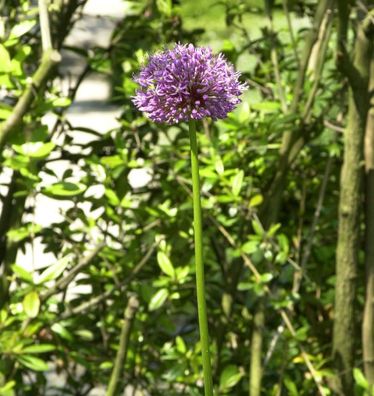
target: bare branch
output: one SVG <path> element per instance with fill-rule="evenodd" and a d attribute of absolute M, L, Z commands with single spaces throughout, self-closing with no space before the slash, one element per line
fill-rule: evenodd
<path fill-rule="evenodd" d="M 39 15 L 42 44 L 43 52 L 46 52 L 52 49 L 52 42 L 50 28 L 48 9 L 48 0 L 38 0 Z"/>
<path fill-rule="evenodd" d="M 56 64 L 60 62 L 61 58 L 60 54 L 52 49 L 43 54 L 40 65 L 31 79 L 14 108 L 12 113 L 5 122 L 0 125 L 0 150 L 3 148 L 9 136 L 21 122 L 24 116 L 28 111 L 36 95 L 40 92 L 41 88 L 46 81 L 50 71 Z"/>
<path fill-rule="evenodd" d="M 89 265 L 90 265 L 93 260 L 100 252 L 104 248 L 105 244 L 101 243 L 86 257 L 84 258 L 67 273 L 64 277 L 57 281 L 53 287 L 43 294 L 41 296 L 41 300 L 45 300 L 53 295 L 62 291 L 68 286 L 75 277 L 75 276 Z"/>

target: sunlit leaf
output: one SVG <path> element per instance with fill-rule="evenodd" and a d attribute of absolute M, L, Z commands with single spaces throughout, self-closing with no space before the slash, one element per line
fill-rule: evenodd
<path fill-rule="evenodd" d="M 11 63 L 10 56 L 6 48 L 1 44 L 0 45 L 0 74 L 2 73 L 6 73 L 10 72 L 11 68 Z"/>
<path fill-rule="evenodd" d="M 170 16 L 172 11 L 172 0 L 156 0 L 156 3 L 157 7 L 161 14 L 163 14 L 167 16 Z"/>
<path fill-rule="evenodd" d="M 354 379 L 357 385 L 361 388 L 367 390 L 369 389 L 369 384 L 367 380 L 361 370 L 357 368 L 355 368 L 354 367 L 353 372 Z"/>
<path fill-rule="evenodd" d="M 55 144 L 51 142 L 44 143 L 42 142 L 29 142 L 22 145 L 13 145 L 12 148 L 18 153 L 23 155 L 27 157 L 36 158 L 44 158 L 48 156 L 52 151 L 55 147 Z"/>
<path fill-rule="evenodd" d="M 261 194 L 257 194 L 250 199 L 249 204 L 250 207 L 254 207 L 260 205 L 263 201 L 263 196 Z"/>
<path fill-rule="evenodd" d="M 157 260 L 160 267 L 163 272 L 167 275 L 173 278 L 175 277 L 175 271 L 173 266 L 169 258 L 164 252 L 160 251 L 157 254 Z"/>
<path fill-rule="evenodd" d="M 71 258 L 67 256 L 59 260 L 54 264 L 50 266 L 45 270 L 43 272 L 40 276 L 37 282 L 39 285 L 52 280 L 55 279 L 61 275 L 71 260 Z"/>
<path fill-rule="evenodd" d="M 12 270 L 17 277 L 27 282 L 32 283 L 33 283 L 33 277 L 31 273 L 20 266 L 16 264 L 14 264 L 11 266 Z"/>
<path fill-rule="evenodd" d="M 239 382 L 243 375 L 239 370 L 237 366 L 233 365 L 227 365 L 223 370 L 220 377 L 220 391 L 225 392 L 236 385 Z"/>
<path fill-rule="evenodd" d="M 13 39 L 18 38 L 29 32 L 35 25 L 35 21 L 27 20 L 26 20 L 14 26 L 11 30 L 10 35 L 10 39 Z"/>
<path fill-rule="evenodd" d="M 34 371 L 46 371 L 48 370 L 48 366 L 42 359 L 29 355 L 20 355 L 22 356 L 17 356 L 17 359 L 20 363 Z"/>
<path fill-rule="evenodd" d="M 149 310 L 152 311 L 159 309 L 165 302 L 167 299 L 169 294 L 167 289 L 164 288 L 159 290 L 153 296 L 150 301 L 149 306 Z"/>
<path fill-rule="evenodd" d="M 16 382 L 12 380 L 12 381 L 7 382 L 5 385 L 0 387 L 0 395 L 5 396 L 11 396 L 15 395 L 14 391 L 12 389 L 15 387 L 16 383 Z"/>
<path fill-rule="evenodd" d="M 33 318 L 34 318 L 38 315 L 40 307 L 40 301 L 38 293 L 36 291 L 32 291 L 25 295 L 25 296 L 23 300 L 23 307 L 24 311 L 28 317 Z"/>
<path fill-rule="evenodd" d="M 87 187 L 81 183 L 63 182 L 59 182 L 44 188 L 41 192 L 45 195 L 57 199 L 67 199 L 81 194 L 85 191 Z"/>
<path fill-rule="evenodd" d="M 65 326 L 60 323 L 55 323 L 51 326 L 51 330 L 63 338 L 69 341 L 73 341 L 73 337 L 71 333 L 67 330 Z"/>
<path fill-rule="evenodd" d="M 243 170 L 239 170 L 236 175 L 232 178 L 232 193 L 236 196 L 238 196 L 241 190 L 244 177 L 244 173 Z"/>
<path fill-rule="evenodd" d="M 50 344 L 34 344 L 36 345 L 31 345 L 23 348 L 22 351 L 24 353 L 30 354 L 34 354 L 50 352 L 56 349 L 56 348 L 54 345 Z"/>
<path fill-rule="evenodd" d="M 280 108 L 280 103 L 278 102 L 266 101 L 262 101 L 251 105 L 253 109 L 266 113 L 270 113 L 278 111 Z"/>

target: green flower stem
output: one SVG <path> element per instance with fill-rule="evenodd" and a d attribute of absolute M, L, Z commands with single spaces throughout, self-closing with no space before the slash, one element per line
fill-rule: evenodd
<path fill-rule="evenodd" d="M 190 120 L 189 124 L 189 128 L 191 151 L 191 166 L 193 189 L 194 230 L 195 248 L 196 282 L 198 314 L 203 366 L 205 396 L 213 396 L 213 386 L 209 345 L 208 323 L 205 296 L 204 270 L 202 244 L 202 226 L 201 207 L 200 192 L 199 169 L 197 147 L 196 128 L 196 124 L 194 120 Z"/>

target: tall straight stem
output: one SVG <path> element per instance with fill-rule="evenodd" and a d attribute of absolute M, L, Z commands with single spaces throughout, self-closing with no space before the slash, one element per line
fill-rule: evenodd
<path fill-rule="evenodd" d="M 189 121 L 189 128 L 191 152 L 191 166 L 193 189 L 194 232 L 195 248 L 196 283 L 197 299 L 199 325 L 202 354 L 205 396 L 213 396 L 213 386 L 209 345 L 208 325 L 205 294 L 204 270 L 202 244 L 202 224 L 199 175 L 199 170 L 196 133 L 196 124 L 194 120 Z"/>

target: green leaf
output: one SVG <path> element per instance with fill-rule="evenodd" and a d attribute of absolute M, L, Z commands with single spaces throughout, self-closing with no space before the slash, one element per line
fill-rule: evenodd
<path fill-rule="evenodd" d="M 183 339 L 179 336 L 177 336 L 176 339 L 176 345 L 177 349 L 180 353 L 185 354 L 187 352 L 187 348 L 185 343 Z"/>
<path fill-rule="evenodd" d="M 264 231 L 261 225 L 258 221 L 259 220 L 255 219 L 252 222 L 252 226 L 256 234 L 256 235 L 261 236 L 263 236 L 264 232 Z"/>
<path fill-rule="evenodd" d="M 187 281 L 187 280 L 190 270 L 191 269 L 187 266 L 183 267 L 178 267 L 176 270 L 176 277 L 179 283 L 181 283 L 181 284 Z"/>
<path fill-rule="evenodd" d="M 297 387 L 293 381 L 287 377 L 284 379 L 284 383 L 288 391 L 288 394 L 291 396 L 298 396 L 299 394 Z"/>
<path fill-rule="evenodd" d="M 353 372 L 354 379 L 357 385 L 361 388 L 367 390 L 369 389 L 369 384 L 367 380 L 361 370 L 357 368 L 355 368 L 354 367 Z"/>
<path fill-rule="evenodd" d="M 70 258 L 71 257 L 67 256 L 59 260 L 54 264 L 49 267 L 45 270 L 43 272 L 40 276 L 37 282 L 38 284 L 42 284 L 46 282 L 50 281 L 59 277 L 66 268 L 70 261 Z"/>
<path fill-rule="evenodd" d="M 241 291 L 245 291 L 253 289 L 253 283 L 247 282 L 239 282 L 238 285 L 238 290 Z"/>
<path fill-rule="evenodd" d="M 7 105 L 3 103 L 1 104 L 0 105 L 0 119 L 3 120 L 7 119 L 11 114 L 12 113 L 12 109 L 11 108 L 6 106 Z M 1 63 L 0 64 L 0 74 L 1 72 Z M 1 53 L 0 56 L 1 58 Z M 1 62 L 1 59 L 0 61 Z"/>
<path fill-rule="evenodd" d="M 248 102 L 244 101 L 243 101 L 241 105 L 239 107 L 239 112 L 238 119 L 240 123 L 243 123 L 248 122 L 248 121 L 250 117 L 250 107 Z"/>
<path fill-rule="evenodd" d="M 261 194 L 257 194 L 250 199 L 249 204 L 250 207 L 254 207 L 260 205 L 263 201 L 263 196 Z"/>
<path fill-rule="evenodd" d="M 261 274 L 260 279 L 262 283 L 266 283 L 270 282 L 273 278 L 273 274 L 269 273 L 263 273 L 265 274 Z"/>
<path fill-rule="evenodd" d="M 32 224 L 30 223 L 23 227 L 18 228 L 16 229 L 12 229 L 9 231 L 7 233 L 8 240 L 14 242 L 19 242 L 27 238 L 32 235 L 36 234 L 37 233 L 41 230 L 41 226 L 36 224 Z"/>
<path fill-rule="evenodd" d="M 80 183 L 64 182 L 59 182 L 44 188 L 41 192 L 44 193 L 43 194 L 56 199 L 65 199 L 82 194 L 86 190 L 86 186 Z"/>
<path fill-rule="evenodd" d="M 172 0 L 156 0 L 156 4 L 158 9 L 160 13 L 165 15 L 166 16 L 170 16 L 172 12 Z"/>
<path fill-rule="evenodd" d="M 274 236 L 276 232 L 280 229 L 281 225 L 282 224 L 278 223 L 273 225 L 272 225 L 270 229 L 267 231 L 267 235 L 270 236 Z"/>
<path fill-rule="evenodd" d="M 17 359 L 20 363 L 29 368 L 35 371 L 44 371 L 48 370 L 48 366 L 42 359 L 29 355 L 21 355 L 23 356 L 18 356 Z"/>
<path fill-rule="evenodd" d="M 116 193 L 111 189 L 106 188 L 105 191 L 105 195 L 108 199 L 110 204 L 114 206 L 116 206 L 120 205 L 120 201 Z"/>
<path fill-rule="evenodd" d="M 101 158 L 100 162 L 104 165 L 109 167 L 113 169 L 124 164 L 124 160 L 118 155 L 115 155 L 111 156 L 105 156 Z"/>
<path fill-rule="evenodd" d="M 219 174 L 217 175 L 223 175 L 224 171 L 224 165 L 222 160 L 221 157 L 217 156 L 214 163 L 216 172 Z"/>
<path fill-rule="evenodd" d="M 40 159 L 43 158 L 47 157 L 53 150 L 55 148 L 55 144 L 51 142 L 44 143 L 42 142 L 28 142 L 22 145 L 12 145 L 12 148 L 18 153 L 27 157 L 36 158 Z"/>
<path fill-rule="evenodd" d="M 13 264 L 11 267 L 13 272 L 18 278 L 30 283 L 33 283 L 33 277 L 31 273 L 20 266 L 16 264 Z"/>
<path fill-rule="evenodd" d="M 160 251 L 157 254 L 157 260 L 159 265 L 161 269 L 164 273 L 172 278 L 176 277 L 175 276 L 175 271 L 173 266 L 169 258 L 164 252 Z"/>
<path fill-rule="evenodd" d="M 7 382 L 5 385 L 0 387 L 0 395 L 5 396 L 12 396 L 16 394 L 11 390 L 15 387 L 16 383 L 16 382 L 12 380 L 12 381 Z"/>
<path fill-rule="evenodd" d="M 3 73 L 9 73 L 11 70 L 11 63 L 10 56 L 6 48 L 1 44 L 0 45 L 0 74 Z"/>
<path fill-rule="evenodd" d="M 85 329 L 82 329 L 75 331 L 75 334 L 79 337 L 87 341 L 92 341 L 94 338 L 94 334 L 89 330 Z"/>
<path fill-rule="evenodd" d="M 167 289 L 165 288 L 158 290 L 153 296 L 150 301 L 149 306 L 149 310 L 152 311 L 159 309 L 165 302 L 167 299 L 169 294 Z"/>
<path fill-rule="evenodd" d="M 60 97 L 53 100 L 52 103 L 54 107 L 67 107 L 71 105 L 71 99 L 66 97 Z"/>
<path fill-rule="evenodd" d="M 23 308 L 27 316 L 31 318 L 35 318 L 38 315 L 40 307 L 40 301 L 38 293 L 36 291 L 32 291 L 25 295 L 25 296 L 23 300 Z"/>
<path fill-rule="evenodd" d="M 249 282 L 240 282 L 237 287 L 238 290 L 240 291 L 244 291 L 251 290 L 253 288 L 253 284 Z"/>
<path fill-rule="evenodd" d="M 239 382 L 243 375 L 235 365 L 230 365 L 226 366 L 221 374 L 220 379 L 220 390 L 223 392 L 227 391 L 231 388 L 233 387 Z"/>
<path fill-rule="evenodd" d="M 238 196 L 242 187 L 243 180 L 244 178 L 244 174 L 243 170 L 240 170 L 232 179 L 232 193 L 236 196 Z"/>
<path fill-rule="evenodd" d="M 113 366 L 113 362 L 109 361 L 106 361 L 102 362 L 99 366 L 99 368 L 102 370 L 108 370 L 112 368 Z"/>
<path fill-rule="evenodd" d="M 22 353 L 34 354 L 34 353 L 38 354 L 39 353 L 44 353 L 52 351 L 56 349 L 54 345 L 50 344 L 37 344 L 33 345 L 27 346 L 26 347 L 22 349 Z"/>
<path fill-rule="evenodd" d="M 73 339 L 73 338 L 70 332 L 60 323 L 54 323 L 51 327 L 51 329 L 52 331 L 68 341 L 72 341 Z"/>
<path fill-rule="evenodd" d="M 35 25 L 35 21 L 26 20 L 14 26 L 11 30 L 10 35 L 10 39 L 13 39 L 18 38 L 29 32 L 33 27 Z"/>
<path fill-rule="evenodd" d="M 259 242 L 257 241 L 248 241 L 241 248 L 243 252 L 247 254 L 251 254 L 258 250 Z"/>
<path fill-rule="evenodd" d="M 278 111 L 280 109 L 280 105 L 278 102 L 266 101 L 261 101 L 261 102 L 253 104 L 252 103 L 252 108 L 256 110 L 260 111 L 264 113 L 270 113 Z"/>

